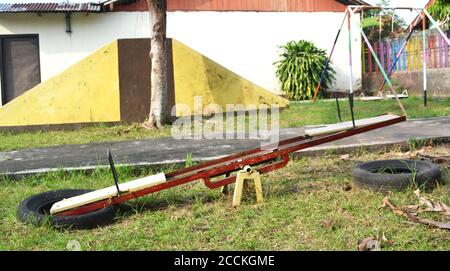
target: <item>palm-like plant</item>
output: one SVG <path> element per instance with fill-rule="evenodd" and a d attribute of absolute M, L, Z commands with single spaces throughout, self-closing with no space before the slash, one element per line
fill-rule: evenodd
<path fill-rule="evenodd" d="M 277 69 L 276 74 L 281 83 L 283 93 L 291 100 L 305 100 L 312 99 L 314 95 L 314 91 L 320 80 L 320 76 L 325 66 L 327 58 L 326 51 L 318 48 L 311 42 L 301 40 L 299 41 L 292 41 L 280 47 L 282 51 L 280 55 L 280 60 L 275 63 Z M 335 79 L 334 76 L 335 72 L 330 66 L 325 73 L 321 88 L 322 91 L 328 89 Z M 319 97 L 322 95 L 319 92 Z"/>

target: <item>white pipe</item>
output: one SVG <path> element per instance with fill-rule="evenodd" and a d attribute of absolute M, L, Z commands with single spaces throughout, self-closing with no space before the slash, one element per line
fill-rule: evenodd
<path fill-rule="evenodd" d="M 425 103 L 426 105 L 427 93 L 427 35 L 426 30 L 421 30 L 424 32 L 422 33 L 423 39 L 423 82 L 423 88 Z M 423 24 L 424 22 L 425 24 L 425 15 L 423 14 L 421 14 Z M 423 26 L 423 29 L 425 29 L 425 26 Z"/>
<path fill-rule="evenodd" d="M 426 9 L 423 9 L 423 11 L 425 14 L 429 19 L 432 23 L 433 25 L 438 31 L 442 36 L 447 43 L 449 46 L 450 44 L 450 42 L 448 38 L 441 28 L 440 28 L 438 23 L 433 19 Z"/>
<path fill-rule="evenodd" d="M 353 76 L 352 57 L 352 46 L 351 25 L 351 16 L 353 12 L 349 11 L 348 10 L 348 15 L 347 19 L 348 25 L 348 34 L 349 42 L 348 46 L 349 52 L 349 67 L 350 71 L 349 88 L 349 93 L 352 94 L 353 94 Z"/>

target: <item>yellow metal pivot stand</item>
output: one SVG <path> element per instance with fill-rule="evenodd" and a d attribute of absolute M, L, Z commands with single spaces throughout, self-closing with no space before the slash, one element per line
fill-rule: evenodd
<path fill-rule="evenodd" d="M 254 170 L 249 166 L 245 166 L 243 170 L 239 171 L 236 177 L 236 181 L 233 199 L 233 207 L 236 207 L 240 205 L 241 201 L 244 184 L 245 181 L 253 180 L 255 185 L 257 203 L 259 203 L 263 201 L 263 199 L 261 179 L 260 173 L 258 171 Z"/>

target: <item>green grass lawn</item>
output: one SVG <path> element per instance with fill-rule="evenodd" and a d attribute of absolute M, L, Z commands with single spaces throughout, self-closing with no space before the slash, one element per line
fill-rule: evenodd
<path fill-rule="evenodd" d="M 170 126 L 160 130 L 148 130 L 140 128 L 136 125 L 124 126 L 125 125 L 113 126 L 99 125 L 74 131 L 43 131 L 13 134 L 9 133 L 0 133 L 0 151 L 8 151 L 26 148 L 50 146 L 69 144 L 82 144 L 99 142 L 152 138 L 157 137 L 170 136 Z M 338 121 L 335 104 L 333 101 L 319 101 L 315 103 L 292 103 L 288 109 L 283 110 L 280 116 L 280 127 L 284 128 L 289 127 L 295 127 L 309 125 L 335 123 Z M 415 118 L 445 116 L 450 116 L 450 98 L 434 99 L 430 99 L 428 108 L 424 109 L 421 98 L 416 97 L 412 97 L 402 100 L 410 118 Z M 401 113 L 395 100 L 386 100 L 388 101 L 355 102 L 355 110 L 356 118 L 365 118 L 378 115 L 389 112 L 399 114 Z M 347 101 L 342 101 L 341 104 L 343 119 L 350 120 L 350 116 Z"/>
<path fill-rule="evenodd" d="M 283 111 L 280 117 L 280 127 L 292 127 L 319 124 L 326 124 L 335 123 L 339 121 L 336 108 L 336 103 L 329 100 L 327 101 L 319 101 L 316 103 L 292 103 L 289 109 Z M 422 98 L 418 97 L 410 97 L 401 101 L 408 115 L 409 119 L 445 116 L 450 116 L 450 97 L 446 98 L 438 98 L 430 99 L 427 108 L 424 107 Z M 367 102 L 355 101 L 354 113 L 356 119 L 367 118 L 386 113 L 391 113 L 403 115 L 396 101 L 393 98 L 392 100 L 370 101 Z M 348 100 L 340 100 L 340 106 L 342 113 L 343 120 L 351 120 Z"/>
<path fill-rule="evenodd" d="M 39 131 L 18 133 L 0 132 L 0 151 L 9 151 L 27 148 L 54 146 L 69 144 L 80 144 L 115 141 L 126 140 L 150 138 L 170 136 L 170 127 L 158 130 L 151 130 L 140 128 L 136 125 L 118 125 L 114 126 L 100 125 L 75 130 L 45 131 Z"/>
<path fill-rule="evenodd" d="M 112 179 L 109 171 L 97 170 L 91 174 L 69 173 L 60 172 L 31 177 L 18 181 L 5 179 L 0 181 L 0 250 L 64 250 L 69 240 L 79 241 L 83 250 L 356 250 L 358 241 L 370 236 L 380 238 L 384 235 L 390 241 L 382 245 L 382 250 L 450 250 L 450 232 L 411 223 L 389 210 L 377 210 L 386 195 L 399 207 L 419 203 L 411 190 L 383 194 L 359 189 L 353 186 L 351 178 L 351 168 L 361 161 L 389 158 L 409 157 L 408 153 L 397 151 L 371 154 L 361 151 L 351 154 L 349 162 L 331 154 L 313 158 L 305 158 L 290 162 L 286 168 L 263 176 L 264 203 L 255 205 L 254 195 L 247 195 L 240 208 L 231 208 L 232 195 L 223 196 L 219 190 L 209 190 L 199 182 L 178 187 L 132 201 L 130 211 L 121 214 L 115 224 L 94 230 L 60 231 L 47 226 L 39 227 L 21 224 L 15 217 L 16 206 L 26 197 L 36 193 L 54 189 L 79 188 L 100 188 L 112 185 Z M 446 184 L 424 194 L 449 205 L 450 185 Z M 120 168 L 119 173 L 122 182 L 149 172 L 134 173 L 127 168 Z M 449 154 L 450 148 L 449 144 L 426 149 L 425 154 Z M 449 169 L 444 169 L 444 180 L 448 183 L 450 176 Z M 351 185 L 351 190 L 343 188 Z"/>

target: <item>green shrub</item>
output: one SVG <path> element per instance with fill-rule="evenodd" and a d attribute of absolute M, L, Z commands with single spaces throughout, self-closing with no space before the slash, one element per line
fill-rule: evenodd
<path fill-rule="evenodd" d="M 447 22 L 446 27 L 450 29 L 450 0 L 437 0 L 428 10 L 433 18 L 436 20 L 443 22 Z"/>
<path fill-rule="evenodd" d="M 301 40 L 299 41 L 292 41 L 280 47 L 282 50 L 279 61 L 275 63 L 277 69 L 276 74 L 281 83 L 283 93 L 291 100 L 305 100 L 312 99 L 315 90 L 319 82 L 322 71 L 324 69 L 327 58 L 325 50 L 320 49 L 310 42 Z M 324 90 L 328 89 L 335 79 L 334 76 L 335 72 L 330 65 L 325 75 L 321 87 L 321 92 L 319 92 L 319 97 L 322 96 Z"/>

